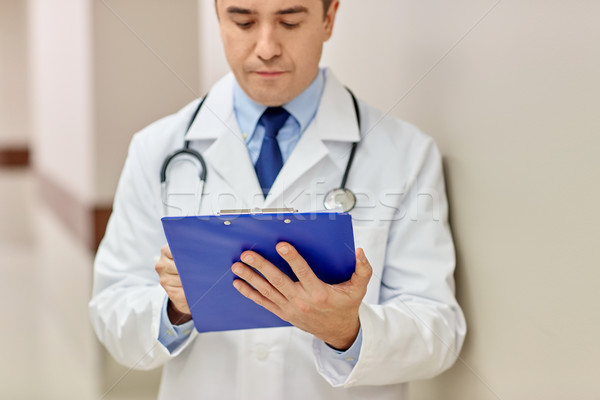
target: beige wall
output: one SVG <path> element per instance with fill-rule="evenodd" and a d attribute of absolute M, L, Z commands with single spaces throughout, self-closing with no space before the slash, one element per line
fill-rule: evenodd
<path fill-rule="evenodd" d="M 134 0 L 105 0 L 93 2 L 94 30 L 92 46 L 94 50 L 94 107 L 95 115 L 94 128 L 95 132 L 94 147 L 96 188 L 95 199 L 97 204 L 110 205 L 116 188 L 116 179 L 120 174 L 131 137 L 136 132 L 156 120 L 177 111 L 187 103 L 200 96 L 199 83 L 198 5 L 195 0 L 160 1 Z"/>
<path fill-rule="evenodd" d="M 600 335 L 599 266 L 600 205 L 600 119 L 598 95 L 600 91 L 600 23 L 600 3 L 592 1 L 502 1 L 484 18 L 496 1 L 446 2 L 391 0 L 374 2 L 342 1 L 337 30 L 324 59 L 357 94 L 392 114 L 416 123 L 435 138 L 445 156 L 454 231 L 459 254 L 458 295 L 466 313 L 470 331 L 460 361 L 450 372 L 435 380 L 414 385 L 414 399 L 596 399 Z"/>
<path fill-rule="evenodd" d="M 118 1 L 66 0 L 29 0 L 30 46 L 32 81 L 32 119 L 35 138 L 33 142 L 35 167 L 78 200 L 92 206 L 110 206 L 131 137 L 134 133 L 155 120 L 175 111 L 199 95 L 197 5 L 196 0 L 183 0 L 175 2 L 150 2 L 139 0 Z"/>
<path fill-rule="evenodd" d="M 1 0 L 0 5 L 0 147 L 19 147 L 26 146 L 29 140 L 28 105 L 27 34 L 27 2 L 20 0 Z"/>
<path fill-rule="evenodd" d="M 229 68 L 225 59 L 223 48 L 220 38 L 218 27 L 218 21 L 216 16 L 214 2 L 209 0 L 198 0 L 199 12 L 200 57 L 200 84 L 203 94 L 207 92 L 213 84 L 227 72 Z"/>

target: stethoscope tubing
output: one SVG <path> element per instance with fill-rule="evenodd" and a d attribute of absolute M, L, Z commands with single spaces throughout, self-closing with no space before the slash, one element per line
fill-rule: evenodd
<path fill-rule="evenodd" d="M 353 162 L 357 147 L 359 142 L 353 142 L 352 147 L 347 166 L 346 168 L 341 182 L 340 189 L 345 189 L 350 170 Z M 359 137 L 361 130 L 361 119 L 358 102 L 352 91 L 350 89 L 346 88 L 350 94 L 352 99 L 355 111 L 355 115 L 357 120 L 357 125 L 359 129 Z"/>
<path fill-rule="evenodd" d="M 196 159 L 200 164 L 199 178 L 203 187 L 207 177 L 207 165 L 202 155 L 195 150 L 191 149 L 189 140 L 184 140 L 184 147 L 169 154 L 165 159 L 161 168 L 160 175 L 161 190 L 163 191 L 163 201 L 166 201 L 165 197 L 166 193 L 167 170 L 171 162 L 180 155 L 188 155 Z M 351 193 L 355 203 L 355 197 L 353 193 L 346 188 L 347 179 L 356 153 L 357 147 L 359 142 L 353 142 L 347 165 L 342 179 L 340 187 L 331 191 L 346 191 Z M 184 139 L 188 133 L 196 118 L 208 95 L 207 93 L 199 103 L 189 121 L 184 134 Z M 350 94 L 352 99 L 360 136 L 361 128 L 361 119 L 359 107 L 357 100 L 350 88 L 346 88 Z M 347 211 L 349 211 L 354 207 L 354 203 Z"/>
<path fill-rule="evenodd" d="M 202 155 L 198 152 L 190 148 L 190 140 L 184 140 L 184 149 L 177 150 L 169 154 L 165 159 L 162 166 L 160 174 L 160 181 L 163 185 L 166 183 L 168 167 L 172 160 L 180 155 L 185 154 L 194 157 L 201 165 L 201 170 L 199 174 L 199 177 L 202 182 L 206 182 L 207 172 L 207 168 L 206 163 Z M 195 110 L 187 126 L 184 134 L 184 138 L 188 133 L 207 97 L 205 95 Z"/>

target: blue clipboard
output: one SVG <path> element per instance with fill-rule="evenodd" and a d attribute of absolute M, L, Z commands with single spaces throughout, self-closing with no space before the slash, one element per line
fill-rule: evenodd
<path fill-rule="evenodd" d="M 335 284 L 349 280 L 355 268 L 354 242 L 351 215 L 344 213 L 317 212 L 307 213 L 238 214 L 230 215 L 179 217 L 163 217 L 162 221 L 165 234 L 178 270 L 196 329 L 200 332 L 207 332 L 289 326 L 290 324 L 241 295 L 231 284 L 236 278 L 230 267 L 238 260 L 243 251 L 250 250 L 255 251 L 271 262 L 295 281 L 297 279 L 288 265 L 276 252 L 275 247 L 278 242 L 285 241 L 293 245 L 312 268 L 316 275 L 326 283 Z"/>

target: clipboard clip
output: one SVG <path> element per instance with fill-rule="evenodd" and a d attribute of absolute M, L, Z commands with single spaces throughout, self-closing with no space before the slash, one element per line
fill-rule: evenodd
<path fill-rule="evenodd" d="M 232 215 L 246 214 L 253 215 L 272 214 L 287 213 L 297 213 L 298 210 L 291 208 L 266 208 L 262 209 L 258 208 L 252 209 L 235 209 L 221 210 L 217 215 L 221 216 Z"/>

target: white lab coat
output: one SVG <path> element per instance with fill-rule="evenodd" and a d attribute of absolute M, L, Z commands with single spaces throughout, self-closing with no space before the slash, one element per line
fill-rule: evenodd
<path fill-rule="evenodd" d="M 159 177 L 160 168 L 167 154 L 183 146 L 184 132 L 197 101 L 146 128 L 134 136 L 117 191 L 112 215 L 96 258 L 93 297 L 89 304 L 93 325 L 97 335 L 117 361 L 134 368 L 149 369 L 164 365 L 159 399 L 406 399 L 407 382 L 434 376 L 454 364 L 466 332 L 464 317 L 454 297 L 454 250 L 447 219 L 448 213 L 440 155 L 432 139 L 411 125 L 389 117 L 361 102 L 362 133 L 347 185 L 354 191 L 359 202 L 352 212 L 356 246 L 363 247 L 375 271 L 359 313 L 363 335 L 359 360 L 351 371 L 346 362 L 333 362 L 324 343 L 293 327 L 200 334 L 194 330 L 187 341 L 172 354 L 157 340 L 161 311 L 166 294 L 159 284 L 153 260 L 166 242 L 160 220 L 163 213 Z M 233 111 L 233 76 L 229 74 L 214 86 L 187 135 L 194 148 L 202 153 L 209 167 L 201 208 L 197 211 L 198 172 L 193 163 L 179 162 L 169 169 L 167 212 L 171 215 L 199 213 L 211 214 L 222 209 L 264 207 L 292 207 L 302 211 L 322 209 L 324 194 L 340 185 L 352 143 L 360 139 L 351 97 L 329 70 L 319 110 L 280 172 L 268 197 L 264 199 Z"/>

